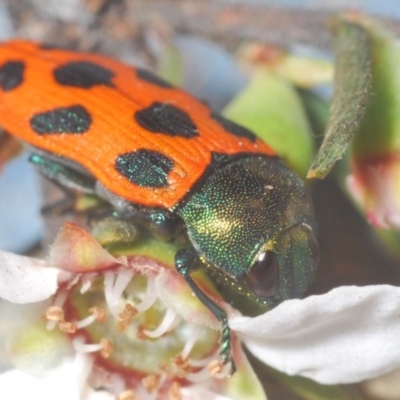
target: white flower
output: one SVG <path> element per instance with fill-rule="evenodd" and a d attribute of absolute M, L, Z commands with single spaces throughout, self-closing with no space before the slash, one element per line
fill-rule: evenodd
<path fill-rule="evenodd" d="M 21 399 L 33 392 L 38 399 L 53 399 L 56 393 L 58 398 L 72 400 L 107 398 L 131 399 L 135 395 L 142 399 L 213 399 L 266 399 L 264 391 L 246 358 L 237 339 L 233 338 L 232 346 L 238 372 L 229 379 L 230 365 L 223 366 L 218 355 L 219 323 L 207 308 L 194 296 L 183 278 L 172 268 L 154 259 L 140 255 L 113 257 L 88 233 L 74 224 L 65 224 L 52 246 L 47 262 L 0 252 L 0 273 L 8 279 L 0 288 L 0 297 L 12 302 L 26 303 L 23 324 L 13 331 L 7 341 L 7 354 L 17 369 L 0 376 L 0 397 L 6 393 L 8 399 Z M 233 316 L 234 311 L 212 292 L 206 282 L 200 282 L 202 288 Z M 32 307 L 31 302 L 40 302 L 40 306 Z M 11 393 L 4 388 L 13 387 Z"/>
<path fill-rule="evenodd" d="M 231 379 L 218 361 L 218 324 L 214 317 L 191 293 L 185 282 L 174 270 L 143 257 L 113 257 L 98 245 L 90 235 L 70 223 L 57 238 L 47 263 L 0 252 L 0 276 L 8 278 L 0 286 L 0 296 L 9 301 L 21 303 L 41 302 L 48 326 L 33 311 L 23 327 L 9 337 L 7 348 L 10 358 L 18 369 L 0 374 L 0 397 L 13 400 L 32 396 L 43 399 L 85 399 L 96 400 L 112 398 L 131 399 L 134 393 L 144 399 L 265 399 L 265 395 L 241 348 L 240 341 L 257 357 L 265 363 L 290 375 L 301 375 L 326 384 L 356 382 L 384 374 L 400 366 L 400 288 L 387 285 L 360 287 L 340 287 L 324 295 L 312 296 L 302 300 L 289 300 L 263 315 L 253 318 L 241 316 L 218 298 L 209 293 L 230 315 L 229 323 L 233 333 L 233 353 L 239 370 Z M 64 271 L 67 265 L 73 265 L 72 271 Z"/>

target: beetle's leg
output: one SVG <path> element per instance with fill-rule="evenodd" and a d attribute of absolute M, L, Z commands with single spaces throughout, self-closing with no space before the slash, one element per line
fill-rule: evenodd
<path fill-rule="evenodd" d="M 164 209 L 157 209 L 156 211 L 152 211 L 147 218 L 149 222 L 149 231 L 158 239 L 167 242 L 175 239 L 179 236 L 182 231 L 182 224 L 180 220 L 176 218 L 176 215 Z"/>
<path fill-rule="evenodd" d="M 70 190 L 76 190 L 83 193 L 94 194 L 95 180 L 92 178 L 78 172 L 58 162 L 38 154 L 32 154 L 29 159 L 29 160 L 42 175 L 52 181 L 64 194 L 65 198 L 57 202 L 44 207 L 42 209 L 42 214 L 50 214 L 54 213 L 61 214 L 70 211 L 74 208 L 75 198 Z"/>
<path fill-rule="evenodd" d="M 221 336 L 220 353 L 224 364 L 231 363 L 231 371 L 233 374 L 236 370 L 235 363 L 231 351 L 231 333 L 228 322 L 228 318 L 226 312 L 221 308 L 204 293 L 190 276 L 191 273 L 199 267 L 199 259 L 195 249 L 180 249 L 175 256 L 175 267 L 177 270 L 184 278 L 194 293 L 198 298 L 215 316 L 222 324 Z"/>
<path fill-rule="evenodd" d="M 30 162 L 35 166 L 42 175 L 52 181 L 66 196 L 60 201 L 41 208 L 43 214 L 55 213 L 60 214 L 73 210 L 75 206 L 76 199 L 72 191 L 75 191 L 86 194 L 97 195 L 96 188 L 96 180 L 88 175 L 84 174 L 65 164 L 65 160 L 59 162 L 55 159 L 34 153 L 30 158 Z M 91 226 L 92 233 L 102 245 L 109 245 L 117 243 L 130 243 L 136 239 L 137 235 L 137 231 L 136 227 L 132 221 L 126 221 L 115 211 L 111 205 L 105 203 L 105 206 L 87 211 L 88 221 Z"/>
<path fill-rule="evenodd" d="M 42 175 L 53 181 L 58 183 L 62 186 L 73 190 L 77 190 L 83 193 L 90 194 L 95 194 L 95 179 L 89 176 L 87 176 L 63 164 L 38 154 L 32 154 L 29 159 L 29 160 L 39 171 Z"/>

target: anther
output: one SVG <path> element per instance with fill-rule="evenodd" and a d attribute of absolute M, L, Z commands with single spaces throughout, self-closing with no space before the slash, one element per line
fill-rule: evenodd
<path fill-rule="evenodd" d="M 129 303 L 125 303 L 124 309 L 119 315 L 119 320 L 117 326 L 118 331 L 123 332 L 125 332 L 128 328 L 133 318 L 138 312 L 136 308 Z"/>
<path fill-rule="evenodd" d="M 113 349 L 113 345 L 112 344 L 108 339 L 104 338 L 102 338 L 98 344 L 87 344 L 83 343 L 82 338 L 75 338 L 73 341 L 73 345 L 76 352 L 79 353 L 91 353 L 95 352 L 100 351 L 100 353 L 104 358 L 108 358 L 111 354 Z"/>
<path fill-rule="evenodd" d="M 48 330 L 52 330 L 57 326 L 57 322 L 62 321 L 64 321 L 64 313 L 61 307 L 62 307 L 65 302 L 67 298 L 67 294 L 66 291 L 60 291 L 56 296 L 53 303 L 53 306 L 48 308 L 45 314 L 45 318 L 48 319 L 48 323 L 47 323 L 46 327 Z M 47 314 L 49 311 L 49 315 L 57 319 L 51 319 L 47 318 Z M 62 313 L 62 318 L 61 316 Z"/>
<path fill-rule="evenodd" d="M 78 328 L 76 323 L 73 323 L 65 321 L 60 321 L 58 324 L 58 328 L 62 331 L 66 333 L 75 333 Z"/>
<path fill-rule="evenodd" d="M 206 367 L 202 369 L 195 373 L 190 373 L 185 376 L 187 380 L 193 383 L 199 383 L 204 382 L 212 378 L 219 379 L 223 379 L 231 375 L 231 363 L 224 364 L 220 361 L 213 358 Z M 192 360 L 190 360 L 191 367 L 193 365 Z M 202 360 L 203 365 L 205 360 Z"/>
<path fill-rule="evenodd" d="M 47 309 L 44 315 L 44 318 L 49 321 L 54 321 L 58 322 L 60 321 L 64 321 L 64 312 L 60 307 L 56 306 L 52 306 L 48 308 Z"/>
<path fill-rule="evenodd" d="M 94 315 L 97 321 L 101 323 L 105 322 L 107 318 L 106 315 L 105 309 L 100 307 L 91 307 L 90 309 L 89 307 L 89 312 Z"/>
<path fill-rule="evenodd" d="M 160 377 L 156 375 L 151 374 L 143 378 L 141 382 L 142 382 L 142 384 L 146 390 L 146 391 L 150 393 L 151 392 L 158 388 L 158 387 L 160 383 Z"/>
<path fill-rule="evenodd" d="M 181 388 L 178 382 L 174 381 L 170 387 L 168 391 L 168 396 L 169 400 L 181 400 L 182 398 L 181 392 L 180 389 Z"/>
<path fill-rule="evenodd" d="M 136 397 L 134 392 L 131 390 L 128 390 L 121 392 L 117 398 L 117 400 L 135 400 Z"/>
<path fill-rule="evenodd" d="M 180 355 L 173 357 L 171 360 L 177 367 L 180 371 L 187 373 L 190 372 L 191 368 L 191 367 L 187 358 L 184 358 Z"/>
<path fill-rule="evenodd" d="M 113 350 L 113 346 L 111 342 L 107 339 L 106 338 L 102 338 L 100 341 L 100 346 L 101 344 L 102 348 L 100 351 L 101 356 L 105 358 L 109 358 Z"/>
<path fill-rule="evenodd" d="M 232 368 L 232 364 L 229 362 L 225 364 L 224 364 L 218 360 L 215 360 L 211 361 L 207 368 L 208 368 L 210 374 L 213 378 L 220 379 L 224 379 L 230 376 L 231 374 Z"/>
<path fill-rule="evenodd" d="M 207 367 L 208 370 L 211 376 L 214 377 L 214 376 L 222 371 L 223 365 L 219 360 L 212 360 Z"/>

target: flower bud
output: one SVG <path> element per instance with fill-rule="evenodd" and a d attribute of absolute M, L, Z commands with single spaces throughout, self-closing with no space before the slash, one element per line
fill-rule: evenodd
<path fill-rule="evenodd" d="M 377 227 L 399 229 L 400 225 L 400 76 L 398 72 L 398 66 L 400 62 L 400 42 L 387 31 L 372 21 L 364 17 L 359 20 L 368 33 L 371 47 L 372 88 L 370 99 L 359 129 L 354 139 L 351 160 L 351 175 L 348 179 L 348 188 L 356 200 L 365 211 L 370 222 Z"/>

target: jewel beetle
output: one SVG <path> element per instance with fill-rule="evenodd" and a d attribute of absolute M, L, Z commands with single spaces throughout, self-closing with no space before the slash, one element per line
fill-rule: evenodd
<path fill-rule="evenodd" d="M 318 251 L 313 229 L 313 213 L 307 192 L 300 178 L 283 163 L 270 147 L 245 128 L 226 119 L 189 94 L 171 85 L 145 69 L 133 67 L 100 55 L 75 52 L 27 41 L 4 42 L 0 46 L 0 125 L 8 132 L 25 142 L 32 151 L 31 161 L 43 175 L 66 187 L 94 194 L 107 201 L 117 212 L 119 217 L 144 226 L 156 235 L 167 240 L 181 239 L 186 244 L 176 253 L 175 266 L 192 290 L 222 324 L 221 359 L 235 368 L 230 349 L 230 331 L 226 313 L 199 288 L 191 274 L 196 268 L 204 268 L 213 278 L 230 285 L 266 304 L 272 306 L 286 299 L 301 296 L 311 281 L 318 257 Z"/>

